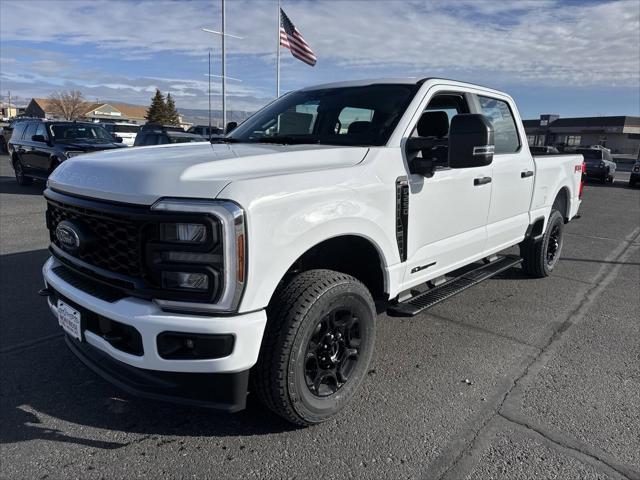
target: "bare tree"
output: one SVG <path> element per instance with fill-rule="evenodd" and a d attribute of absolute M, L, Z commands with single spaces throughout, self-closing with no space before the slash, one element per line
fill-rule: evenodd
<path fill-rule="evenodd" d="M 77 90 L 71 90 L 53 93 L 48 99 L 50 111 L 54 115 L 69 120 L 75 120 L 83 116 L 87 111 L 89 103 L 85 101 L 83 94 Z"/>

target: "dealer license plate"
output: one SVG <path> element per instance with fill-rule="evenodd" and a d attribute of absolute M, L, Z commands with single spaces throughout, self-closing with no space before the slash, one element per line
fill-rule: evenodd
<path fill-rule="evenodd" d="M 57 304 L 58 314 L 58 321 L 66 333 L 75 338 L 81 340 L 81 313 L 61 300 L 58 300 Z"/>

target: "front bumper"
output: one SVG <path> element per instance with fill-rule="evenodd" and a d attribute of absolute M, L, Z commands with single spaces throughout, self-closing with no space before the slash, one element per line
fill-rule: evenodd
<path fill-rule="evenodd" d="M 43 267 L 43 274 L 46 286 L 82 309 L 104 318 L 133 328 L 139 332 L 142 343 L 142 354 L 134 355 L 115 347 L 106 338 L 83 328 L 83 343 L 67 337 L 71 350 L 85 363 L 109 381 L 136 395 L 198 405 L 206 405 L 231 411 L 243 408 L 249 369 L 256 363 L 266 321 L 265 310 L 243 314 L 216 317 L 170 313 L 163 311 L 153 302 L 131 297 L 126 297 L 113 302 L 100 299 L 72 285 L 56 274 L 53 270 L 61 264 L 52 256 Z M 163 332 L 171 332 L 230 335 L 235 338 L 232 353 L 221 358 L 169 360 L 161 357 L 157 347 L 157 336 Z M 193 387 L 199 383 L 206 385 L 208 393 L 199 392 Z M 57 318 L 57 305 L 48 299 L 50 310 Z M 234 395 L 227 397 L 230 392 L 243 391 L 241 402 Z"/>

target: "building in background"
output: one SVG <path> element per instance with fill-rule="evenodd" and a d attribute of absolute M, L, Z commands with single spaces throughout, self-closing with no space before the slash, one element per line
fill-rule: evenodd
<path fill-rule="evenodd" d="M 7 102 L 3 102 L 0 106 L 0 116 L 2 120 L 8 120 L 18 116 L 24 114 L 25 108 L 23 107 L 19 107 L 13 104 L 5 103 Z"/>
<path fill-rule="evenodd" d="M 119 103 L 87 103 L 86 112 L 82 117 L 88 121 L 115 122 L 128 122 L 138 124 L 142 124 L 146 123 L 145 115 L 147 111 L 147 107 L 143 106 Z M 30 117 L 45 118 L 50 119 L 56 117 L 52 112 L 50 99 L 32 98 L 25 111 L 25 115 Z"/>
<path fill-rule="evenodd" d="M 529 145 L 544 146 L 557 146 L 561 149 L 583 146 L 600 145 L 610 149 L 612 153 L 638 155 L 640 148 L 640 117 L 634 116 L 617 116 L 562 118 L 558 115 L 546 114 L 535 120 L 524 120 L 524 125 Z"/>

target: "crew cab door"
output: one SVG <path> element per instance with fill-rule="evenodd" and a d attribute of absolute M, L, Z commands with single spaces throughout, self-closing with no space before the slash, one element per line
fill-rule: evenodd
<path fill-rule="evenodd" d="M 456 91 L 444 91 L 433 94 L 410 136 L 432 138 L 440 144 L 430 152 L 422 152 L 437 159 L 437 166 L 430 177 L 412 172 L 408 177 L 409 198 L 406 258 L 405 285 L 417 284 L 469 263 L 469 259 L 484 250 L 486 239 L 486 225 L 492 190 L 492 166 L 461 168 L 448 168 L 448 139 L 450 122 L 454 116 L 470 112 L 470 94 Z"/>
<path fill-rule="evenodd" d="M 477 94 L 475 106 L 481 114 L 488 118 L 492 124 L 494 131 L 495 150 L 492 164 L 493 168 L 491 199 L 487 224 L 487 239 L 486 250 L 497 251 L 515 244 L 522 240 L 530 223 L 529 213 L 535 174 L 534 160 L 527 148 L 523 148 L 522 135 L 518 130 L 518 124 L 516 120 L 515 107 L 511 105 L 509 99 Z"/>
<path fill-rule="evenodd" d="M 38 123 L 36 129 L 35 136 L 41 136 L 44 141 L 40 141 L 32 140 L 32 147 L 29 155 L 31 167 L 35 170 L 38 170 L 37 174 L 46 175 L 49 171 L 51 166 L 50 153 L 51 149 L 47 143 L 49 137 L 44 123 Z"/>

